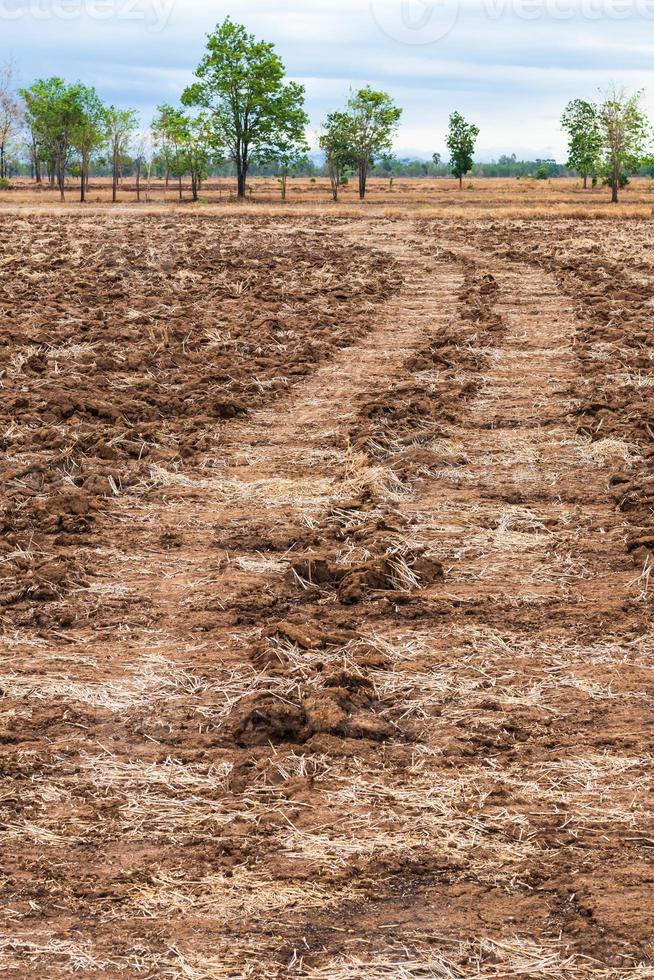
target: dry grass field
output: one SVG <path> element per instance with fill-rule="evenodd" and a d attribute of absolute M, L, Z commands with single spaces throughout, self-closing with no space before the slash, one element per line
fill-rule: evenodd
<path fill-rule="evenodd" d="M 650 217 L 654 206 L 654 179 L 637 177 L 621 193 L 621 203 L 617 208 L 610 205 L 610 190 L 602 187 L 584 189 L 580 180 L 563 178 L 541 181 L 528 178 L 514 179 L 471 179 L 465 181 L 462 191 L 455 179 L 394 179 L 371 178 L 365 204 L 360 205 L 355 179 L 341 190 L 339 204 L 332 202 L 329 179 L 316 177 L 315 183 L 305 178 L 289 179 L 287 201 L 282 203 L 279 182 L 274 178 L 252 178 L 249 183 L 250 195 L 249 202 L 258 213 L 263 208 L 290 210 L 300 207 L 328 215 L 346 209 L 350 216 L 354 209 L 388 212 L 388 216 L 400 216 L 409 212 L 471 216 L 476 212 L 518 216 L 523 212 L 547 218 L 553 214 L 583 217 L 631 216 Z M 228 206 L 236 204 L 234 179 L 213 178 L 203 187 L 198 204 L 192 203 L 190 184 L 183 183 L 183 202 L 180 206 L 178 184 L 172 179 L 167 190 L 164 179 L 152 179 L 149 186 L 145 177 L 142 182 L 142 210 L 149 204 L 196 210 L 212 205 Z M 12 190 L 0 191 L 0 206 L 59 206 L 59 191 L 45 185 L 38 187 L 25 177 L 12 181 Z M 88 205 L 78 205 L 79 183 L 71 180 L 67 192 L 66 208 L 111 205 L 111 180 L 95 179 L 91 185 Z M 134 205 L 137 198 L 134 180 L 124 180 L 119 191 L 119 203 Z"/>
<path fill-rule="evenodd" d="M 398 181 L 391 195 L 376 181 L 369 205 L 330 208 L 322 188 L 295 184 L 286 210 L 274 205 L 274 185 L 256 185 L 263 207 L 56 208 L 22 188 L 4 195 L 0 244 L 0 412 L 2 523 L 0 542 L 0 899 L 0 970 L 6 978 L 310 978 L 314 980 L 372 980 L 435 977 L 653 978 L 654 682 L 651 575 L 654 544 L 654 183 L 637 181 L 612 212 L 603 191 L 582 196 L 573 183 L 477 182 L 473 191 Z"/>

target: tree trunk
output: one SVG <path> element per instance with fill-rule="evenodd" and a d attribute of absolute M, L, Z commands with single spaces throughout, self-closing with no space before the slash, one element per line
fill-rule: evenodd
<path fill-rule="evenodd" d="M 461 191 L 463 187 L 463 177 L 461 174 L 459 177 L 459 187 Z"/>
<path fill-rule="evenodd" d="M 287 194 L 287 174 L 282 172 L 281 181 L 282 201 L 285 202 Z"/>
<path fill-rule="evenodd" d="M 237 192 L 239 199 L 245 199 L 246 195 L 246 186 L 247 172 L 244 166 L 241 162 L 237 162 Z"/>
<path fill-rule="evenodd" d="M 334 161 L 330 160 L 329 163 L 329 174 L 333 201 L 337 202 L 338 200 L 339 183 L 340 173 L 339 169 Z"/>
<path fill-rule="evenodd" d="M 60 193 L 60 199 L 62 202 L 65 201 L 65 167 L 63 161 L 60 161 L 58 171 L 58 181 Z"/>
<path fill-rule="evenodd" d="M 140 160 L 136 166 L 136 187 L 137 203 L 140 203 L 141 198 L 140 189 L 140 183 L 141 165 Z"/>
<path fill-rule="evenodd" d="M 112 164 L 112 203 L 117 203 L 118 178 L 118 162 L 116 150 L 114 150 Z"/>
<path fill-rule="evenodd" d="M 83 157 L 82 162 L 80 180 L 80 202 L 84 204 L 86 197 L 86 169 L 87 165 Z"/>
<path fill-rule="evenodd" d="M 618 164 L 614 163 L 612 168 L 611 183 L 612 192 L 611 201 L 613 203 L 618 203 L 619 197 L 619 187 L 620 169 Z"/>
<path fill-rule="evenodd" d="M 360 165 L 359 170 L 359 197 L 361 201 L 365 199 L 367 179 L 367 169 L 365 165 Z"/>
<path fill-rule="evenodd" d="M 41 167 L 41 163 L 36 140 L 32 139 L 31 150 L 31 155 L 33 167 L 33 172 L 35 181 L 38 185 L 42 184 Z"/>
<path fill-rule="evenodd" d="M 0 179 L 5 178 L 6 176 L 5 151 L 4 143 L 0 147 Z"/>
<path fill-rule="evenodd" d="M 584 173 L 583 178 L 583 189 L 586 190 L 588 186 L 588 175 Z"/>
<path fill-rule="evenodd" d="M 192 190 L 192 198 L 194 202 L 198 202 L 198 193 L 199 181 L 197 176 L 195 172 L 192 172 L 191 176 Z"/>

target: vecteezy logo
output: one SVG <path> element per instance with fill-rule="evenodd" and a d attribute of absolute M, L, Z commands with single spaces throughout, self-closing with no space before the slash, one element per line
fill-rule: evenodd
<path fill-rule="evenodd" d="M 458 16 L 460 0 L 370 0 L 370 7 L 373 18 L 382 32 L 395 41 L 409 45 L 425 45 L 433 43 L 448 35 L 455 25 Z"/>

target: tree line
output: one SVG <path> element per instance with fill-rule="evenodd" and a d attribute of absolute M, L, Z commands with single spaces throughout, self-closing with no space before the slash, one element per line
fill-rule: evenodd
<path fill-rule="evenodd" d="M 86 199 L 92 167 L 104 167 L 112 176 L 112 199 L 116 202 L 119 183 L 129 159 L 136 178 L 136 194 L 140 200 L 142 172 L 150 179 L 153 170 L 178 183 L 181 198 L 184 178 L 190 178 L 193 198 L 197 200 L 203 181 L 215 170 L 228 165 L 235 171 L 238 197 L 247 197 L 249 174 L 254 170 L 275 172 L 285 199 L 289 174 L 312 171 L 306 135 L 305 87 L 287 79 L 284 65 L 272 44 L 258 39 L 228 17 L 208 36 L 206 52 L 195 73 L 195 80 L 181 95 L 179 105 L 160 105 L 148 131 L 142 131 L 136 111 L 104 104 L 93 87 L 78 83 L 70 84 L 58 77 L 38 80 L 26 88 L 17 88 L 12 65 L 0 70 L 0 186 L 7 183 L 9 152 L 20 136 L 36 183 L 48 180 L 65 197 L 67 175 L 79 178 L 81 201 Z M 584 187 L 601 179 L 611 187 L 614 202 L 631 174 L 649 164 L 650 126 L 641 106 L 642 93 L 630 95 L 613 87 L 597 105 L 577 98 L 566 106 L 561 122 L 569 141 L 567 168 L 583 177 Z M 365 198 L 369 175 L 383 173 L 392 178 L 402 170 L 391 149 L 403 113 L 388 93 L 366 86 L 351 93 L 344 108 L 329 113 L 318 136 L 334 201 L 352 177 L 356 177 L 360 199 Z M 480 129 L 456 111 L 450 115 L 446 142 L 450 161 L 445 165 L 437 153 L 429 163 L 417 163 L 423 174 L 453 173 L 462 188 L 465 176 L 472 172 L 511 176 L 532 175 L 545 179 L 558 173 L 555 161 L 536 161 L 536 168 L 527 170 L 513 157 L 504 157 L 495 165 L 474 165 L 474 152 Z"/>

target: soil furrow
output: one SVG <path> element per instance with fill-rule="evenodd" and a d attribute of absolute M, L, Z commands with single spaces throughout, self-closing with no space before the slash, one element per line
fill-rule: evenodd
<path fill-rule="evenodd" d="M 554 266 L 521 258 L 503 245 L 503 225 L 310 219 L 297 226 L 273 218 L 239 236 L 266 236 L 247 260 L 213 246 L 213 230 L 201 223 L 195 257 L 203 288 L 225 292 L 201 303 L 177 285 L 167 314 L 152 298 L 166 272 L 154 255 L 127 272 L 143 243 L 126 222 L 129 245 L 113 267 L 99 244 L 95 255 L 115 292 L 126 275 L 160 318 L 128 372 L 118 343 L 103 368 L 94 346 L 106 343 L 98 321 L 88 347 L 39 343 L 43 322 L 24 310 L 28 338 L 7 369 L 6 403 L 17 407 L 16 427 L 9 430 L 6 570 L 0 762 L 7 787 L 1 805 L 3 929 L 0 963 L 9 976 L 284 977 L 550 976 L 555 978 L 649 976 L 654 958 L 649 917 L 654 821 L 650 798 L 654 637 L 646 579 L 627 551 L 630 529 L 611 488 L 616 449 L 588 436 L 582 425 L 587 325 Z M 62 349 L 75 366 L 66 391 L 104 373 L 120 391 L 119 436 L 83 391 L 66 418 L 35 413 L 34 404 L 58 405 Z M 61 283 L 53 291 L 51 332 L 68 330 L 79 299 Z M 235 365 L 244 405 L 228 419 L 204 408 L 233 398 Z M 271 249 L 300 257 L 302 268 L 286 283 Z M 128 413 L 158 412 L 168 399 L 182 399 L 146 431 Z M 188 348 L 201 383 L 195 399 L 179 365 Z M 636 452 L 620 457 L 626 476 L 643 462 Z M 164 264 L 182 261 L 165 234 Z M 251 336 L 233 282 L 254 319 Z M 34 227 L 49 242 L 55 218 Z M 22 226 L 14 232 L 24 244 L 36 233 Z M 191 399 L 193 426 L 187 425 L 183 399 Z"/>

